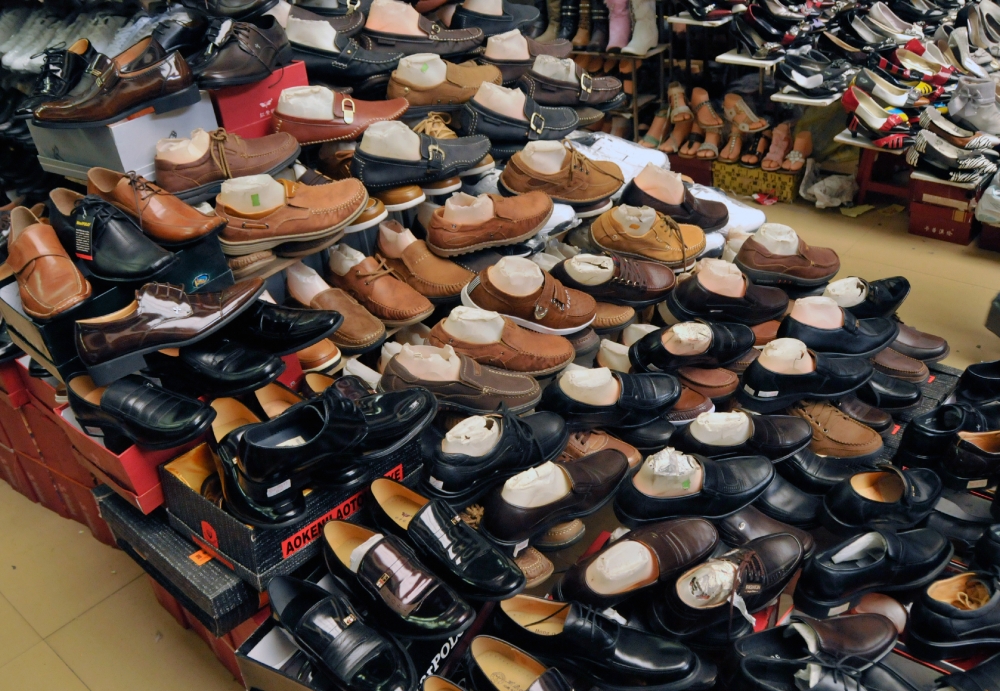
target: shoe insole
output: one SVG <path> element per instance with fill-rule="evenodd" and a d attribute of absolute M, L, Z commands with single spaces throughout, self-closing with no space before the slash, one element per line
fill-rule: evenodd
<path fill-rule="evenodd" d="M 358 547 L 376 535 L 375 532 L 361 526 L 340 521 L 331 521 L 323 527 L 323 538 L 344 566 L 350 566 L 352 552 Z"/>
<path fill-rule="evenodd" d="M 540 622 L 538 621 L 547 615 L 541 615 L 537 612 L 527 611 L 509 611 L 505 612 L 516 622 L 530 631 L 536 634 L 543 635 L 557 635 L 563 632 L 564 626 L 564 620 L 558 615 Z"/>
<path fill-rule="evenodd" d="M 422 507 L 422 506 L 411 499 L 401 495 L 394 495 L 389 497 L 382 502 L 382 507 L 392 520 L 405 529 L 408 528 L 410 522 L 415 515 Z"/>
<path fill-rule="evenodd" d="M 221 441 L 228 433 L 243 426 L 260 423 L 255 415 L 240 402 L 230 398 L 220 398 L 212 401 L 211 405 L 218 415 L 212 425 L 213 433 L 217 441 Z"/>
<path fill-rule="evenodd" d="M 354 550 L 369 539 L 369 537 L 351 537 L 345 539 L 337 545 L 333 547 L 334 552 L 340 561 L 345 565 L 349 565 L 351 560 L 351 555 Z"/>
<path fill-rule="evenodd" d="M 858 474 L 851 478 L 851 484 L 855 491 L 863 497 L 872 501 L 887 503 L 893 503 L 899 501 L 903 493 L 903 484 L 899 477 L 893 473 L 887 472 L 870 472 Z"/>
<path fill-rule="evenodd" d="M 282 387 L 273 384 L 269 384 L 255 392 L 255 396 L 268 418 L 272 419 L 280 415 L 293 405 L 302 401 L 301 397 Z"/>
<path fill-rule="evenodd" d="M 526 691 L 535 682 L 538 677 L 530 671 L 519 666 L 511 659 L 497 651 L 487 651 L 478 656 L 476 660 L 482 670 L 489 679 L 503 680 L 503 691 Z"/>

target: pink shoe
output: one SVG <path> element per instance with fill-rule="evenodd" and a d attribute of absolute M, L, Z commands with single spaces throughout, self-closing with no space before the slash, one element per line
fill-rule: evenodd
<path fill-rule="evenodd" d="M 629 0 L 605 0 L 609 13 L 609 38 L 607 50 L 619 50 L 628 44 L 631 36 L 631 18 L 629 6 Z"/>

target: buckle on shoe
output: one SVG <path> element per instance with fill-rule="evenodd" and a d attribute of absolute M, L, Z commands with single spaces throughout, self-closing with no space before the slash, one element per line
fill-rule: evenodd
<path fill-rule="evenodd" d="M 348 13 L 351 13 L 357 10 L 361 7 L 361 0 L 347 0 L 346 4 L 348 9 Z"/>
<path fill-rule="evenodd" d="M 344 122 L 347 124 L 352 124 L 354 120 L 354 116 L 356 111 L 356 105 L 352 98 L 345 97 L 342 102 L 342 108 L 344 115 Z"/>
<path fill-rule="evenodd" d="M 439 25 L 435 23 L 430 27 L 429 32 L 432 34 L 438 34 L 442 30 L 440 25 Z"/>
<path fill-rule="evenodd" d="M 548 313 L 548 308 L 543 306 L 536 303 L 534 310 L 534 316 L 537 321 L 542 321 Z"/>
<path fill-rule="evenodd" d="M 538 112 L 534 112 L 531 117 L 529 124 L 530 129 L 534 131 L 540 135 L 542 134 L 545 126 L 545 120 L 543 116 Z M 536 118 L 541 122 L 537 127 L 535 123 Z"/>
<path fill-rule="evenodd" d="M 588 94 L 591 94 L 593 89 L 593 78 L 588 72 L 584 72 L 581 74 L 580 85 L 582 90 Z"/>
<path fill-rule="evenodd" d="M 430 144 L 428 148 L 429 163 L 433 166 L 436 162 L 438 167 L 442 166 L 446 158 L 446 154 L 442 148 L 435 144 Z M 440 155 L 440 160 L 436 161 L 435 156 Z"/>

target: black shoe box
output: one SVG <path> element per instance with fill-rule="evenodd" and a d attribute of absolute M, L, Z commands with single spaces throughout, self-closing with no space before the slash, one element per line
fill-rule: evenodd
<path fill-rule="evenodd" d="M 261 595 L 229 570 L 170 528 L 164 511 L 158 511 L 145 516 L 104 485 L 93 490 L 102 516 L 110 527 L 120 547 L 125 551 L 158 583 L 173 596 L 216 637 L 221 637 L 257 613 L 262 606 Z"/>
<path fill-rule="evenodd" d="M 213 233 L 197 242 L 178 250 L 173 250 L 177 259 L 173 265 L 155 278 L 156 282 L 178 285 L 187 293 L 196 293 L 219 292 L 235 283 L 233 276 L 219 242 L 217 234 Z"/>
<path fill-rule="evenodd" d="M 206 476 L 215 469 L 208 444 L 204 444 L 159 468 L 170 525 L 215 558 L 258 591 L 263 591 L 272 577 L 291 573 L 320 553 L 320 543 L 323 525 L 332 520 L 357 520 L 368 487 L 350 492 L 323 489 L 310 491 L 305 497 L 306 509 L 301 521 L 289 527 L 275 528 L 256 528 L 241 522 L 195 491 L 192 486 L 201 486 L 197 478 L 190 484 L 183 479 L 185 469 L 202 469 Z M 371 478 L 385 476 L 410 485 L 415 483 L 422 463 L 418 436 L 393 453 L 372 462 Z"/>

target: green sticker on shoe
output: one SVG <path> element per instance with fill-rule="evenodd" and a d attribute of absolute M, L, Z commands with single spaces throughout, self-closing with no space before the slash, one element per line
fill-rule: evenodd
<path fill-rule="evenodd" d="M 421 72 L 426 72 L 429 68 L 429 67 L 428 63 L 423 63 L 420 68 L 421 70 Z"/>
<path fill-rule="evenodd" d="M 259 194 L 255 194 L 257 193 L 251 195 L 251 202 L 254 207 L 260 206 L 260 203 Z"/>

